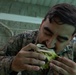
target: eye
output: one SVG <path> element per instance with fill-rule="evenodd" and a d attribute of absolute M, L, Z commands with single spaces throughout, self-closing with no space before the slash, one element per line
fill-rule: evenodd
<path fill-rule="evenodd" d="M 52 34 L 47 31 L 44 31 L 44 34 L 48 36 L 52 36 Z"/>
<path fill-rule="evenodd" d="M 43 32 L 47 35 L 50 36 L 50 34 L 46 32 Z"/>
<path fill-rule="evenodd" d="M 67 40 L 65 40 L 61 38 L 57 38 L 57 40 L 61 43 L 65 42 Z"/>

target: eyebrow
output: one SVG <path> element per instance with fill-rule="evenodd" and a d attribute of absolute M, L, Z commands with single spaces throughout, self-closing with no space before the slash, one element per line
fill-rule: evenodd
<path fill-rule="evenodd" d="M 55 34 L 47 27 L 45 27 L 43 28 L 52 34 Z"/>
<path fill-rule="evenodd" d="M 54 34 L 48 27 L 44 27 L 45 31 L 46 30 L 52 34 Z M 64 40 L 68 40 L 68 38 L 64 36 L 60 36 L 60 35 L 57 37 L 64 39 Z"/>

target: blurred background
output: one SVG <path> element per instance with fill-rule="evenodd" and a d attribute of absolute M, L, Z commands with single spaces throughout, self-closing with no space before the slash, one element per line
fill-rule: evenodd
<path fill-rule="evenodd" d="M 38 29 L 40 24 L 46 13 L 49 9 L 51 7 L 56 4 L 63 3 L 68 3 L 72 4 L 76 6 L 76 0 L 0 0 L 0 48 L 2 48 L 7 42 L 11 36 L 16 35 L 25 31 L 29 30 L 33 30 Z"/>

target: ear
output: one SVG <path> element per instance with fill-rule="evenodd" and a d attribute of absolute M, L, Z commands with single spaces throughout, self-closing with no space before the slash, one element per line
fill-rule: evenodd
<path fill-rule="evenodd" d="M 43 19 L 40 25 L 39 29 L 39 31 L 44 21 L 44 19 Z"/>

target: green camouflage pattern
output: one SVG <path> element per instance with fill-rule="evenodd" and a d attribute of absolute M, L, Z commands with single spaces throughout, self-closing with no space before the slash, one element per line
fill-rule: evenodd
<path fill-rule="evenodd" d="M 22 50 L 20 49 L 30 43 L 35 43 L 36 38 L 38 33 L 38 30 L 33 30 L 35 31 L 29 30 L 31 31 L 27 31 L 21 34 L 16 35 L 18 36 L 13 36 L 8 42 L 5 47 L 1 50 L 0 51 L 0 75 L 17 75 L 17 73 L 13 71 L 12 72 L 10 65 L 11 67 L 11 63 L 14 57 L 19 51 L 20 50 Z M 25 71 L 21 72 L 22 74 L 20 75 L 53 75 L 53 71 L 52 70 L 48 70 L 47 68 L 47 70 L 33 71 Z M 73 57 L 73 51 L 68 49 L 67 49 L 65 50 L 59 55 L 64 56 L 65 56 L 73 60 L 74 55 Z"/>

